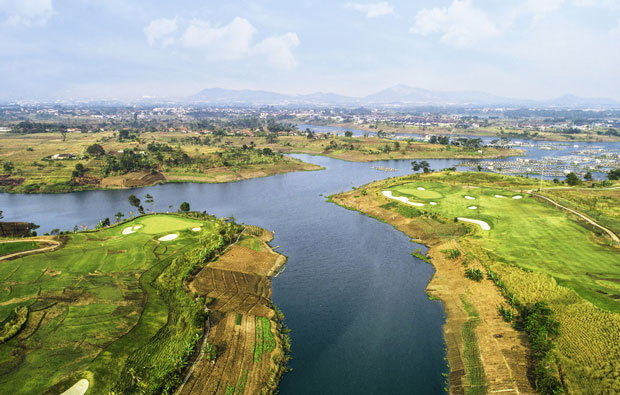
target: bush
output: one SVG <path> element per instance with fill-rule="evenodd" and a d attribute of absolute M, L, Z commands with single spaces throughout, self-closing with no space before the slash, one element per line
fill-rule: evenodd
<path fill-rule="evenodd" d="M 465 276 L 470 279 L 479 282 L 484 278 L 483 274 L 481 270 L 476 268 L 470 268 L 465 270 Z"/>
<path fill-rule="evenodd" d="M 515 311 L 511 309 L 508 307 L 503 306 L 505 305 L 500 305 L 498 308 L 498 312 L 499 314 L 505 322 L 509 323 L 513 321 L 516 317 Z"/>

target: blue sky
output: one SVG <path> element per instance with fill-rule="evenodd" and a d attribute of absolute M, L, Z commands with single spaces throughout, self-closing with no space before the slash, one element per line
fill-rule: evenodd
<path fill-rule="evenodd" d="M 83 0 L 0 0 L 0 99 L 107 98 L 136 98 L 144 95 L 170 97 L 190 95 L 204 88 L 261 89 L 289 93 L 332 92 L 349 95 L 365 95 L 399 83 L 433 90 L 479 90 L 510 97 L 541 99 L 572 93 L 583 96 L 620 98 L 620 0 L 512 0 L 499 2 L 487 0 L 331 1 L 305 1 L 257 0 L 251 1 Z"/>

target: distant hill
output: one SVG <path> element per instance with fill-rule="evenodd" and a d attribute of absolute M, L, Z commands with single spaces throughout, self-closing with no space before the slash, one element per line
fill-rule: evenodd
<path fill-rule="evenodd" d="M 598 107 L 619 107 L 620 103 L 612 99 L 602 98 L 585 98 L 572 95 L 566 95 L 549 100 L 538 101 L 509 98 L 478 91 L 435 91 L 411 87 L 400 84 L 360 98 L 320 92 L 302 95 L 291 95 L 259 90 L 233 90 L 218 88 L 207 88 L 184 100 L 193 103 L 232 105 L 333 105 L 354 106 L 365 105 L 442 106 L 516 106 L 539 107 L 575 108 Z"/>

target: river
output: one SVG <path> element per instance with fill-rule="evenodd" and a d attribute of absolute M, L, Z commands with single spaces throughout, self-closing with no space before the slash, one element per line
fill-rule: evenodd
<path fill-rule="evenodd" d="M 302 160 L 324 166 L 324 171 L 291 173 L 227 184 L 169 184 L 131 190 L 93 191 L 59 194 L 20 195 L 0 194 L 0 208 L 4 211 L 5 221 L 19 220 L 39 223 L 41 233 L 57 228 L 62 230 L 83 224 L 92 227 L 105 217 L 113 218 L 118 210 L 129 216 L 130 207 L 126 198 L 132 193 L 143 199 L 147 193 L 154 197 L 156 211 L 176 209 L 182 201 L 189 201 L 191 208 L 222 216 L 234 216 L 238 222 L 259 225 L 276 232 L 271 244 L 289 258 L 285 271 L 273 281 L 273 301 L 284 311 L 287 326 L 292 329 L 292 372 L 285 374 L 280 386 L 280 394 L 445 394 L 443 373 L 447 373 L 442 328 L 445 318 L 441 303 L 429 300 L 424 290 L 434 272 L 432 266 L 409 255 L 418 245 L 411 243 L 405 235 L 386 224 L 326 202 L 326 196 L 382 178 L 408 174 L 411 170 L 410 161 L 385 161 L 370 163 L 352 163 L 319 156 L 293 155 Z M 433 168 L 451 167 L 458 162 L 454 160 L 429 160 Z M 399 172 L 384 172 L 371 169 L 372 165 L 396 168 Z"/>

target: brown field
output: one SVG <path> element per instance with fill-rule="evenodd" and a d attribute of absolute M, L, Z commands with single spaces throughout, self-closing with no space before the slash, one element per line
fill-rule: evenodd
<path fill-rule="evenodd" d="M 276 314 L 271 303 L 271 278 L 285 262 L 285 257 L 272 251 L 266 243 L 273 236 L 265 230 L 260 237 L 249 237 L 250 241 L 258 246 L 257 250 L 237 244 L 198 273 L 190 285 L 191 290 L 214 300 L 209 304 L 210 314 L 210 329 L 207 342 L 216 347 L 217 357 L 215 361 L 209 361 L 204 358 L 198 360 L 187 382 L 180 392 L 182 394 L 269 394 L 275 390 L 286 359 L 282 343 L 281 324 L 274 318 Z M 264 353 L 258 361 L 253 350 L 257 340 L 257 329 L 256 325 L 258 316 L 269 319 L 270 329 L 275 339 L 275 349 L 269 353 Z"/>

